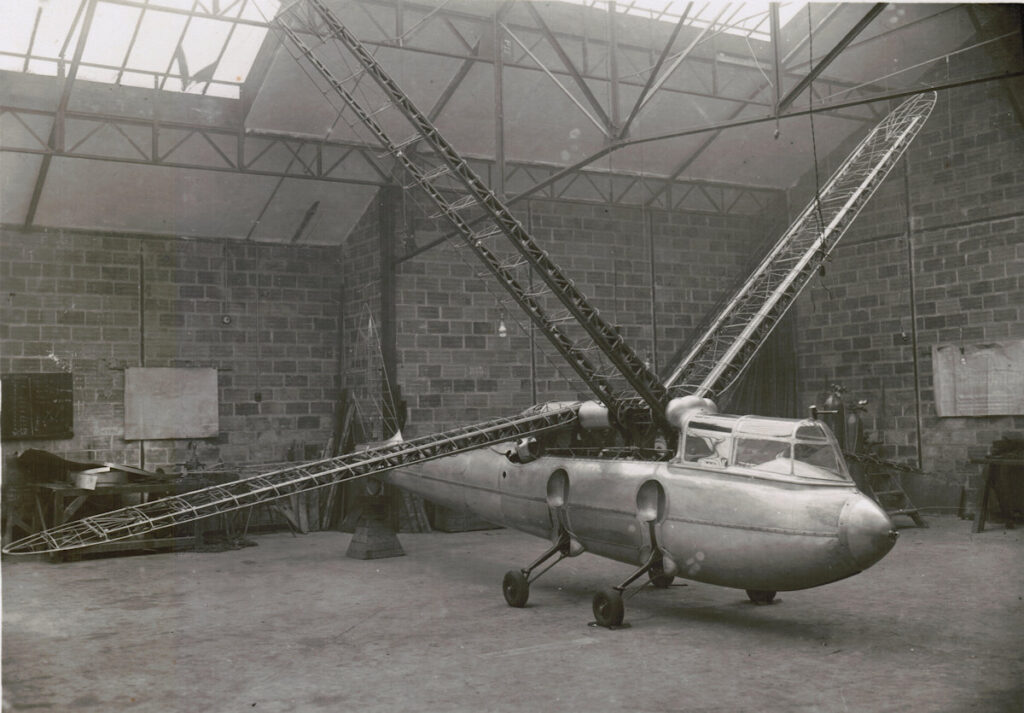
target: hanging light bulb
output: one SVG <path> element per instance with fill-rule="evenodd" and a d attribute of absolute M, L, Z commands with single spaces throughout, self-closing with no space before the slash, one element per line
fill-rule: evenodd
<path fill-rule="evenodd" d="M 503 338 L 507 336 L 507 329 L 503 319 L 498 321 L 499 323 L 497 332 L 498 336 Z"/>

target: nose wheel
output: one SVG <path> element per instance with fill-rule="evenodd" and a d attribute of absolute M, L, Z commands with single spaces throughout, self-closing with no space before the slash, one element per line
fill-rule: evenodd
<path fill-rule="evenodd" d="M 769 590 L 746 590 L 746 593 L 751 602 L 758 604 L 771 604 L 775 599 L 777 592 Z"/>

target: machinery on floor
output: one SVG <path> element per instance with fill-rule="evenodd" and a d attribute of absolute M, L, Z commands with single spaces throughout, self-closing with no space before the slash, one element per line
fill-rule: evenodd
<path fill-rule="evenodd" d="M 276 21 L 310 74 L 346 106 L 408 173 L 456 230 L 466 248 L 477 257 L 596 396 L 592 401 L 542 404 L 517 415 L 406 441 L 401 441 L 83 519 L 9 544 L 6 553 L 56 552 L 129 537 L 360 477 L 382 479 L 444 505 L 470 509 L 484 519 L 549 539 L 552 544 L 530 565 L 506 573 L 503 594 L 513 608 L 526 605 L 530 584 L 561 559 L 589 552 L 637 567 L 627 579 L 594 595 L 593 612 L 598 624 L 616 627 L 624 618 L 623 591 L 645 575 L 654 586 L 668 586 L 676 576 L 745 590 L 754 602 L 770 603 L 777 592 L 818 586 L 856 574 L 883 558 L 897 538 L 887 514 L 854 486 L 834 436 L 821 421 L 718 414 L 715 402 L 728 390 L 923 126 L 935 103 L 934 93 L 911 96 L 869 133 L 802 212 L 666 378 L 659 378 L 599 313 L 371 55 L 320 0 L 291 5 Z M 341 81 L 306 43 L 309 36 L 333 43 L 360 68 Z M 389 100 L 380 110 L 366 110 L 351 88 L 365 75 L 372 79 Z M 394 142 L 377 116 L 383 112 L 414 127 L 411 139 Z M 540 291 L 520 278 L 519 268 L 529 269 L 545 286 Z"/>

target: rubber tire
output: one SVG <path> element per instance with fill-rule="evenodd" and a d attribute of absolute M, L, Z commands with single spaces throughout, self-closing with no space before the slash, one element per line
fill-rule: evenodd
<path fill-rule="evenodd" d="M 622 624 L 624 616 L 624 604 L 622 595 L 618 590 L 609 587 L 595 594 L 593 601 L 593 614 L 598 625 L 605 627 L 614 627 Z"/>
<path fill-rule="evenodd" d="M 509 606 L 517 608 L 521 608 L 525 606 L 529 597 L 529 584 L 524 574 L 518 570 L 510 570 L 505 575 L 503 581 L 503 592 L 505 599 Z"/>
<path fill-rule="evenodd" d="M 648 575 L 651 585 L 656 588 L 663 589 L 670 587 L 675 579 L 675 576 L 666 574 L 660 565 L 656 565 L 648 571 Z"/>
<path fill-rule="evenodd" d="M 777 592 L 770 590 L 746 590 L 747 595 L 750 600 L 756 604 L 771 604 L 775 599 Z"/>

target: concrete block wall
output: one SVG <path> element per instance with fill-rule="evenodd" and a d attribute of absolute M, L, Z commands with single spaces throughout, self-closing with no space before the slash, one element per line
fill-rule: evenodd
<path fill-rule="evenodd" d="M 340 264 L 339 277 L 342 288 L 341 319 L 342 328 L 339 338 L 341 386 L 349 390 L 360 406 L 360 417 L 368 431 L 381 426 L 377 409 L 380 404 L 382 360 L 380 356 L 381 296 L 381 273 L 380 202 L 383 198 L 380 194 L 368 207 L 340 250 Z M 369 319 L 372 315 L 378 336 L 372 339 L 369 333 Z M 381 437 L 379 432 L 369 434 L 371 438 Z"/>
<path fill-rule="evenodd" d="M 780 221 L 782 205 L 773 206 L 771 215 L 751 217 L 647 210 L 638 207 L 562 201 L 535 200 L 515 208 L 518 216 L 548 253 L 607 320 L 618 325 L 637 353 L 663 367 L 743 270 L 753 247 L 760 245 Z M 410 436 L 516 412 L 538 401 L 592 397 L 540 333 L 532 356 L 528 321 L 512 303 L 506 306 L 496 297 L 504 292 L 491 277 L 477 277 L 483 270 L 467 252 L 445 243 L 401 263 L 397 279 L 399 380 L 410 406 Z M 498 336 L 499 323 L 505 322 L 507 337 Z M 654 254 L 652 293 L 651 235 Z"/>
<path fill-rule="evenodd" d="M 943 92 L 927 125 L 840 245 L 824 279 L 815 281 L 798 303 L 798 343 L 802 401 L 819 404 L 829 383 L 840 383 L 849 390 L 849 399 L 867 398 L 871 401 L 866 425 L 885 457 L 924 467 L 925 476 L 909 479 L 920 505 L 956 506 L 962 485 L 970 486 L 978 468 L 968 460 L 984 454 L 994 439 L 1024 432 L 1024 415 L 941 419 L 936 415 L 931 356 L 933 345 L 970 344 L 1024 338 L 1024 129 L 1003 84 L 987 83 Z M 917 329 L 917 390 L 915 386 L 913 337 Z M 918 447 L 918 407 L 920 411 L 920 451 Z"/>
<path fill-rule="evenodd" d="M 42 448 L 74 459 L 168 468 L 196 456 L 204 463 L 246 464 L 317 455 L 330 436 L 337 379 L 336 339 L 340 293 L 336 250 L 217 241 L 107 235 L 67 231 L 4 231 L 0 237 L 0 273 L 4 287 L 0 319 L 0 373 L 69 371 L 74 375 L 74 436 L 71 440 L 3 442 L 4 459 L 27 448 Z M 188 440 L 146 441 L 143 455 L 138 442 L 124 441 L 124 368 L 144 365 L 150 367 L 212 367 L 218 369 L 220 437 Z"/>
<path fill-rule="evenodd" d="M 400 265 L 397 282 L 397 321 L 398 377 L 410 410 L 407 430 L 412 435 L 420 435 L 514 413 L 531 405 L 530 337 L 517 326 L 516 319 L 524 324 L 529 320 L 519 314 L 517 308 L 503 309 L 495 296 L 503 289 L 493 280 L 489 285 L 476 275 L 486 268 L 474 264 L 475 257 L 449 243 L 444 243 Z M 499 337 L 499 326 L 504 320 L 507 336 Z"/>

